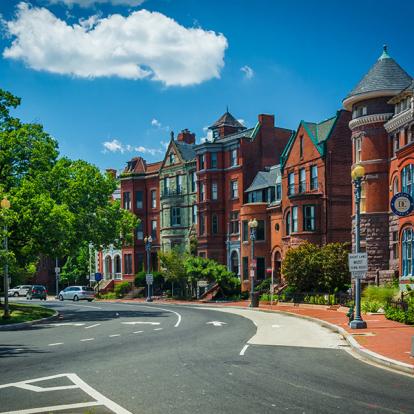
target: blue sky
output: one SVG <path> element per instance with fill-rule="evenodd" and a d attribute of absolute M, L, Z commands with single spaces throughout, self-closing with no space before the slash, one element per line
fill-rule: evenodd
<path fill-rule="evenodd" d="M 176 133 L 185 128 L 192 130 L 199 139 L 205 135 L 205 127 L 212 124 L 229 106 L 230 112 L 248 126 L 254 126 L 259 113 L 274 113 L 277 126 L 296 128 L 301 119 L 318 122 L 331 116 L 341 107 L 341 101 L 380 55 L 384 43 L 388 44 L 390 54 L 409 74 L 414 75 L 412 29 L 406 16 L 414 16 L 414 2 L 394 0 L 392 4 L 383 0 L 342 2 L 334 1 L 220 0 L 35 0 L 30 1 L 0 0 L 0 11 L 3 21 L 0 42 L 0 87 L 24 98 L 17 115 L 26 121 L 38 121 L 58 140 L 61 153 L 75 159 L 84 159 L 103 168 L 113 167 L 119 169 L 133 156 L 142 155 L 150 162 L 162 159 L 163 143 L 168 142 L 170 129 Z"/>

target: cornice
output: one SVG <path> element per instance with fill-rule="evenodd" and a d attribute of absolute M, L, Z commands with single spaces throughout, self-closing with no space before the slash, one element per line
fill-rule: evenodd
<path fill-rule="evenodd" d="M 396 115 L 391 118 L 388 122 L 384 124 L 384 126 L 387 132 L 392 132 L 402 127 L 409 122 L 414 120 L 414 109 L 409 109 Z"/>
<path fill-rule="evenodd" d="M 392 113 L 384 113 L 382 114 L 373 114 L 360 117 L 354 119 L 349 122 L 349 127 L 351 130 L 357 127 L 358 127 L 370 124 L 379 123 L 383 123 L 387 122 L 390 118 L 392 118 L 394 114 Z"/>

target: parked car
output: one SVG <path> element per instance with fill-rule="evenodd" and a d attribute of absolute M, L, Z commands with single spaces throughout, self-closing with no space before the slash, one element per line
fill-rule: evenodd
<path fill-rule="evenodd" d="M 12 296 L 16 297 L 21 296 L 26 296 L 29 290 L 31 289 L 32 285 L 20 285 L 18 286 L 17 286 L 8 290 L 8 296 Z"/>
<path fill-rule="evenodd" d="M 33 285 L 29 290 L 26 296 L 26 299 L 30 300 L 34 299 L 47 300 L 47 290 L 45 286 L 41 285 Z"/>
<path fill-rule="evenodd" d="M 95 292 L 91 287 L 87 286 L 70 286 L 59 292 L 59 300 L 63 301 L 64 300 L 71 300 L 75 301 L 84 300 L 88 300 L 90 303 L 95 297 Z"/>

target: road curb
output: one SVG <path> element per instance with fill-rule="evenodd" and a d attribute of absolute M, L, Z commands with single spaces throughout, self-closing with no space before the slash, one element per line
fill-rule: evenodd
<path fill-rule="evenodd" d="M 321 326 L 341 335 L 355 352 L 364 359 L 374 362 L 379 365 L 414 376 L 414 365 L 394 360 L 374 352 L 360 345 L 350 333 L 341 327 L 338 326 L 320 319 L 287 311 L 277 310 L 254 309 L 257 311 L 272 313 L 278 313 L 308 320 L 316 323 Z"/>
<path fill-rule="evenodd" d="M 0 326 L 0 331 L 15 330 L 17 330 L 27 328 L 35 324 L 45 321 L 51 320 L 57 317 L 58 313 L 58 311 L 54 311 L 56 312 L 52 315 L 48 317 L 43 318 L 34 320 L 32 321 L 28 321 L 20 323 L 5 325 Z"/>

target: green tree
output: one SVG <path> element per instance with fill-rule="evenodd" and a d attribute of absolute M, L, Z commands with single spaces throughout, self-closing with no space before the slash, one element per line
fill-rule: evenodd
<path fill-rule="evenodd" d="M 329 243 L 321 248 L 322 262 L 322 270 L 321 268 L 322 278 L 320 282 L 320 287 L 323 291 L 328 292 L 344 291 L 350 286 L 350 276 L 348 264 L 348 255 L 350 252 L 350 247 L 349 243 Z"/>

